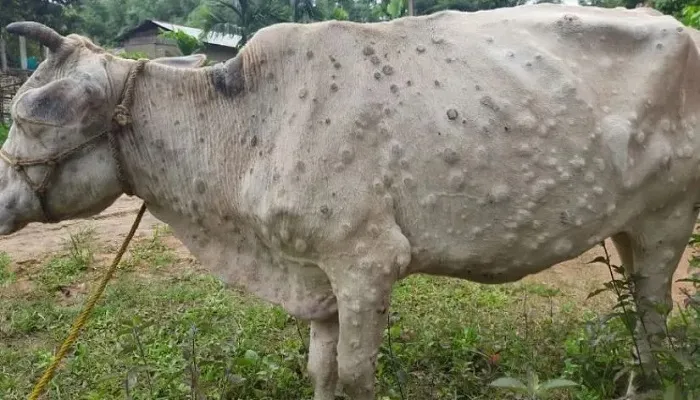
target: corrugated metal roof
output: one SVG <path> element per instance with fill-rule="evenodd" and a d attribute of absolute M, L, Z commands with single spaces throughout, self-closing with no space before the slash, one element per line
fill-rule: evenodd
<path fill-rule="evenodd" d="M 210 44 L 233 48 L 237 47 L 243 36 L 237 35 L 224 34 L 211 32 L 200 39 L 204 42 Z M 151 19 L 149 21 L 167 30 L 174 31 L 179 30 L 183 31 L 189 35 L 199 38 L 203 31 L 201 29 L 184 26 Z"/>

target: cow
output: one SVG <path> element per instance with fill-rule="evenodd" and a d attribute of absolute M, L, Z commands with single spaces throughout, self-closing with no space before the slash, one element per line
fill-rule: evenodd
<path fill-rule="evenodd" d="M 449 11 L 376 23 L 330 21 L 306 24 L 281 23 L 259 30 L 234 59 L 207 67 L 201 55 L 135 61 L 117 58 L 78 34 L 64 35 L 31 20 L 9 24 L 7 31 L 38 41 L 51 53 L 19 91 L 12 104 L 13 125 L 0 155 L 0 235 L 15 233 L 31 222 L 47 223 L 95 215 L 125 193 L 142 199 L 156 218 L 170 225 L 177 236 L 208 271 L 310 323 L 309 370 L 316 400 L 330 400 L 339 386 L 354 400 L 375 399 L 375 365 L 394 283 L 412 274 L 432 274 L 491 284 L 516 281 L 579 255 L 611 236 L 630 275 L 637 279 L 635 295 L 645 328 L 639 330 L 641 365 L 649 365 L 671 305 L 671 279 L 695 224 L 700 194 L 700 138 L 697 113 L 700 109 L 700 64 L 693 30 L 658 12 L 555 5 L 530 5 L 469 13 Z M 643 391 L 631 381 L 629 393 Z"/>

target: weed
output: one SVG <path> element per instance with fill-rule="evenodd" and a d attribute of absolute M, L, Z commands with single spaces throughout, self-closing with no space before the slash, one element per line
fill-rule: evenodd
<path fill-rule="evenodd" d="M 637 371 L 643 374 L 654 374 L 662 386 L 662 393 L 658 395 L 670 400 L 696 398 L 700 393 L 700 333 L 700 307 L 698 301 L 698 273 L 694 272 L 690 278 L 683 280 L 694 283 L 695 294 L 687 294 L 688 298 L 687 307 L 671 315 L 665 330 L 662 346 L 654 350 L 653 355 L 656 360 L 656 367 L 654 371 Z M 616 294 L 617 303 L 614 307 L 615 311 L 603 315 L 600 321 L 601 327 L 609 328 L 617 321 L 622 324 L 629 340 L 630 348 L 634 347 L 637 358 L 639 354 L 639 347 L 634 336 L 634 330 L 640 319 L 634 300 L 635 277 L 625 277 L 625 269 L 623 265 L 613 265 L 603 243 L 606 255 L 591 261 L 604 263 L 610 269 L 611 279 L 602 288 L 590 293 L 589 298 L 605 291 L 611 291 Z M 605 335 L 598 335 L 601 339 L 622 342 L 628 341 L 621 338 L 619 324 L 616 333 L 611 336 Z M 615 373 L 614 381 L 625 373 L 640 368 L 636 366 L 628 366 Z M 694 255 L 690 263 L 691 268 L 697 268 L 700 263 L 699 257 Z M 689 244 L 693 246 L 700 242 L 700 235 L 693 234 Z M 620 348 L 619 344 L 613 348 Z"/>
<path fill-rule="evenodd" d="M 6 286 L 11 283 L 15 280 L 15 275 L 10 269 L 11 260 L 9 256 L 6 252 L 0 252 L 0 287 Z"/>
<path fill-rule="evenodd" d="M 163 243 L 162 236 L 170 231 L 166 228 L 162 228 L 156 227 L 150 240 L 136 243 L 132 246 L 129 257 L 125 260 L 121 262 L 122 269 L 133 269 L 139 266 L 146 266 L 157 269 L 170 265 L 175 261 L 175 256 L 172 250 Z"/>
<path fill-rule="evenodd" d="M 527 396 L 527 398 L 533 400 L 544 399 L 548 399 L 554 390 L 558 389 L 575 387 L 579 384 L 566 379 L 553 379 L 540 383 L 537 374 L 529 369 L 527 376 L 527 382 L 522 382 L 517 379 L 509 377 L 502 377 L 492 382 L 489 386 L 500 388 L 507 389 L 516 393 L 520 393 Z"/>
<path fill-rule="evenodd" d="M 90 267 L 94 260 L 94 230 L 88 229 L 84 229 L 76 233 L 69 235 L 69 239 L 64 244 L 64 254 L 50 259 L 47 264 L 43 267 L 38 278 L 41 283 L 47 287 L 54 290 L 63 287 L 72 283 L 83 273 Z"/>

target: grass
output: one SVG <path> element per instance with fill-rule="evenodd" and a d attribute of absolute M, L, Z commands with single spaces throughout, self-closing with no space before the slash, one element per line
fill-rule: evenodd
<path fill-rule="evenodd" d="M 152 237 L 136 243 L 96 309 L 75 347 L 49 387 L 51 399 L 311 399 L 312 391 L 306 368 L 309 326 L 288 316 L 282 309 L 230 288 L 179 259 L 161 240 L 168 232 L 157 231 Z M 380 399 L 518 399 L 509 391 L 488 386 L 497 378 L 512 377 L 524 381 L 535 373 L 540 381 L 565 377 L 579 385 L 572 389 L 551 390 L 549 399 L 610 399 L 619 394 L 625 382 L 616 380 L 633 345 L 620 319 L 601 322 L 602 315 L 610 309 L 572 300 L 564 291 L 541 284 L 522 283 L 492 286 L 445 278 L 413 276 L 395 285 L 390 320 L 378 362 L 377 382 Z M 0 256 L 0 280 L 7 287 L 0 292 L 0 392 L 5 400 L 25 398 L 64 337 L 101 270 L 96 254 L 101 252 L 90 231 L 82 231 L 66 242 L 65 250 L 29 271 L 15 272 L 7 255 Z M 20 279 L 33 281 L 30 291 L 12 291 L 13 283 Z"/>
<path fill-rule="evenodd" d="M 7 137 L 9 133 L 9 126 L 7 126 L 2 123 L 0 123 L 0 146 L 2 145 L 7 138 Z"/>
<path fill-rule="evenodd" d="M 14 282 L 15 278 L 15 275 L 10 269 L 11 260 L 9 256 L 6 252 L 0 252 L 0 287 L 6 286 Z"/>

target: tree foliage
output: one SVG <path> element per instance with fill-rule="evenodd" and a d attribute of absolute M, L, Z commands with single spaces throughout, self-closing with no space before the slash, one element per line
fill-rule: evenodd
<path fill-rule="evenodd" d="M 204 30 L 210 32 L 241 35 L 241 44 L 245 43 L 256 31 L 271 24 L 290 21 L 293 14 L 290 5 L 280 0 L 213 0 L 207 5 L 210 10 L 204 22 Z"/>
<path fill-rule="evenodd" d="M 0 32 L 4 32 L 7 25 L 12 22 L 20 20 L 32 20 L 44 23 L 51 26 L 60 33 L 67 33 L 76 28 L 79 20 L 75 15 L 65 12 L 67 8 L 76 3 L 80 0 L 0 0 Z"/>
<path fill-rule="evenodd" d="M 364 22 L 372 22 L 397 18 L 407 15 L 408 0 L 148 0 L 0 0 L 0 38 L 7 23 L 18 20 L 36 20 L 47 24 L 62 33 L 76 32 L 86 35 L 101 45 L 114 47 L 120 34 L 147 19 L 153 19 L 200 28 L 208 32 L 233 33 L 243 36 L 242 45 L 258 30 L 271 24 L 290 21 L 304 23 L 331 19 Z M 700 0 L 578 0 L 581 5 L 588 6 L 632 8 L 643 2 L 692 26 L 700 26 L 700 17 L 697 13 Z M 559 3 L 563 0 L 413 0 L 415 15 L 423 15 L 445 10 L 473 11 L 513 6 L 527 2 L 542 2 Z M 8 43 L 8 50 L 12 53 L 15 45 Z"/>
<path fill-rule="evenodd" d="M 79 16 L 65 11 L 79 0 L 0 0 L 0 54 L 0 68 L 3 68 L 6 60 L 9 67 L 19 67 L 19 56 L 7 57 L 6 54 L 19 55 L 19 46 L 17 41 L 9 40 L 5 27 L 12 22 L 22 20 L 31 20 L 40 22 L 51 26 L 60 33 L 66 34 L 77 30 L 80 20 Z M 41 47 L 34 43 L 27 43 L 28 55 L 41 55 Z"/>
<path fill-rule="evenodd" d="M 86 35 L 102 45 L 114 45 L 118 35 L 126 30 L 135 26 L 146 19 L 155 19 L 177 24 L 189 25 L 189 19 L 200 16 L 197 13 L 202 4 L 201 0 L 80 0 L 69 11 L 78 16 L 81 22 L 78 32 Z"/>

